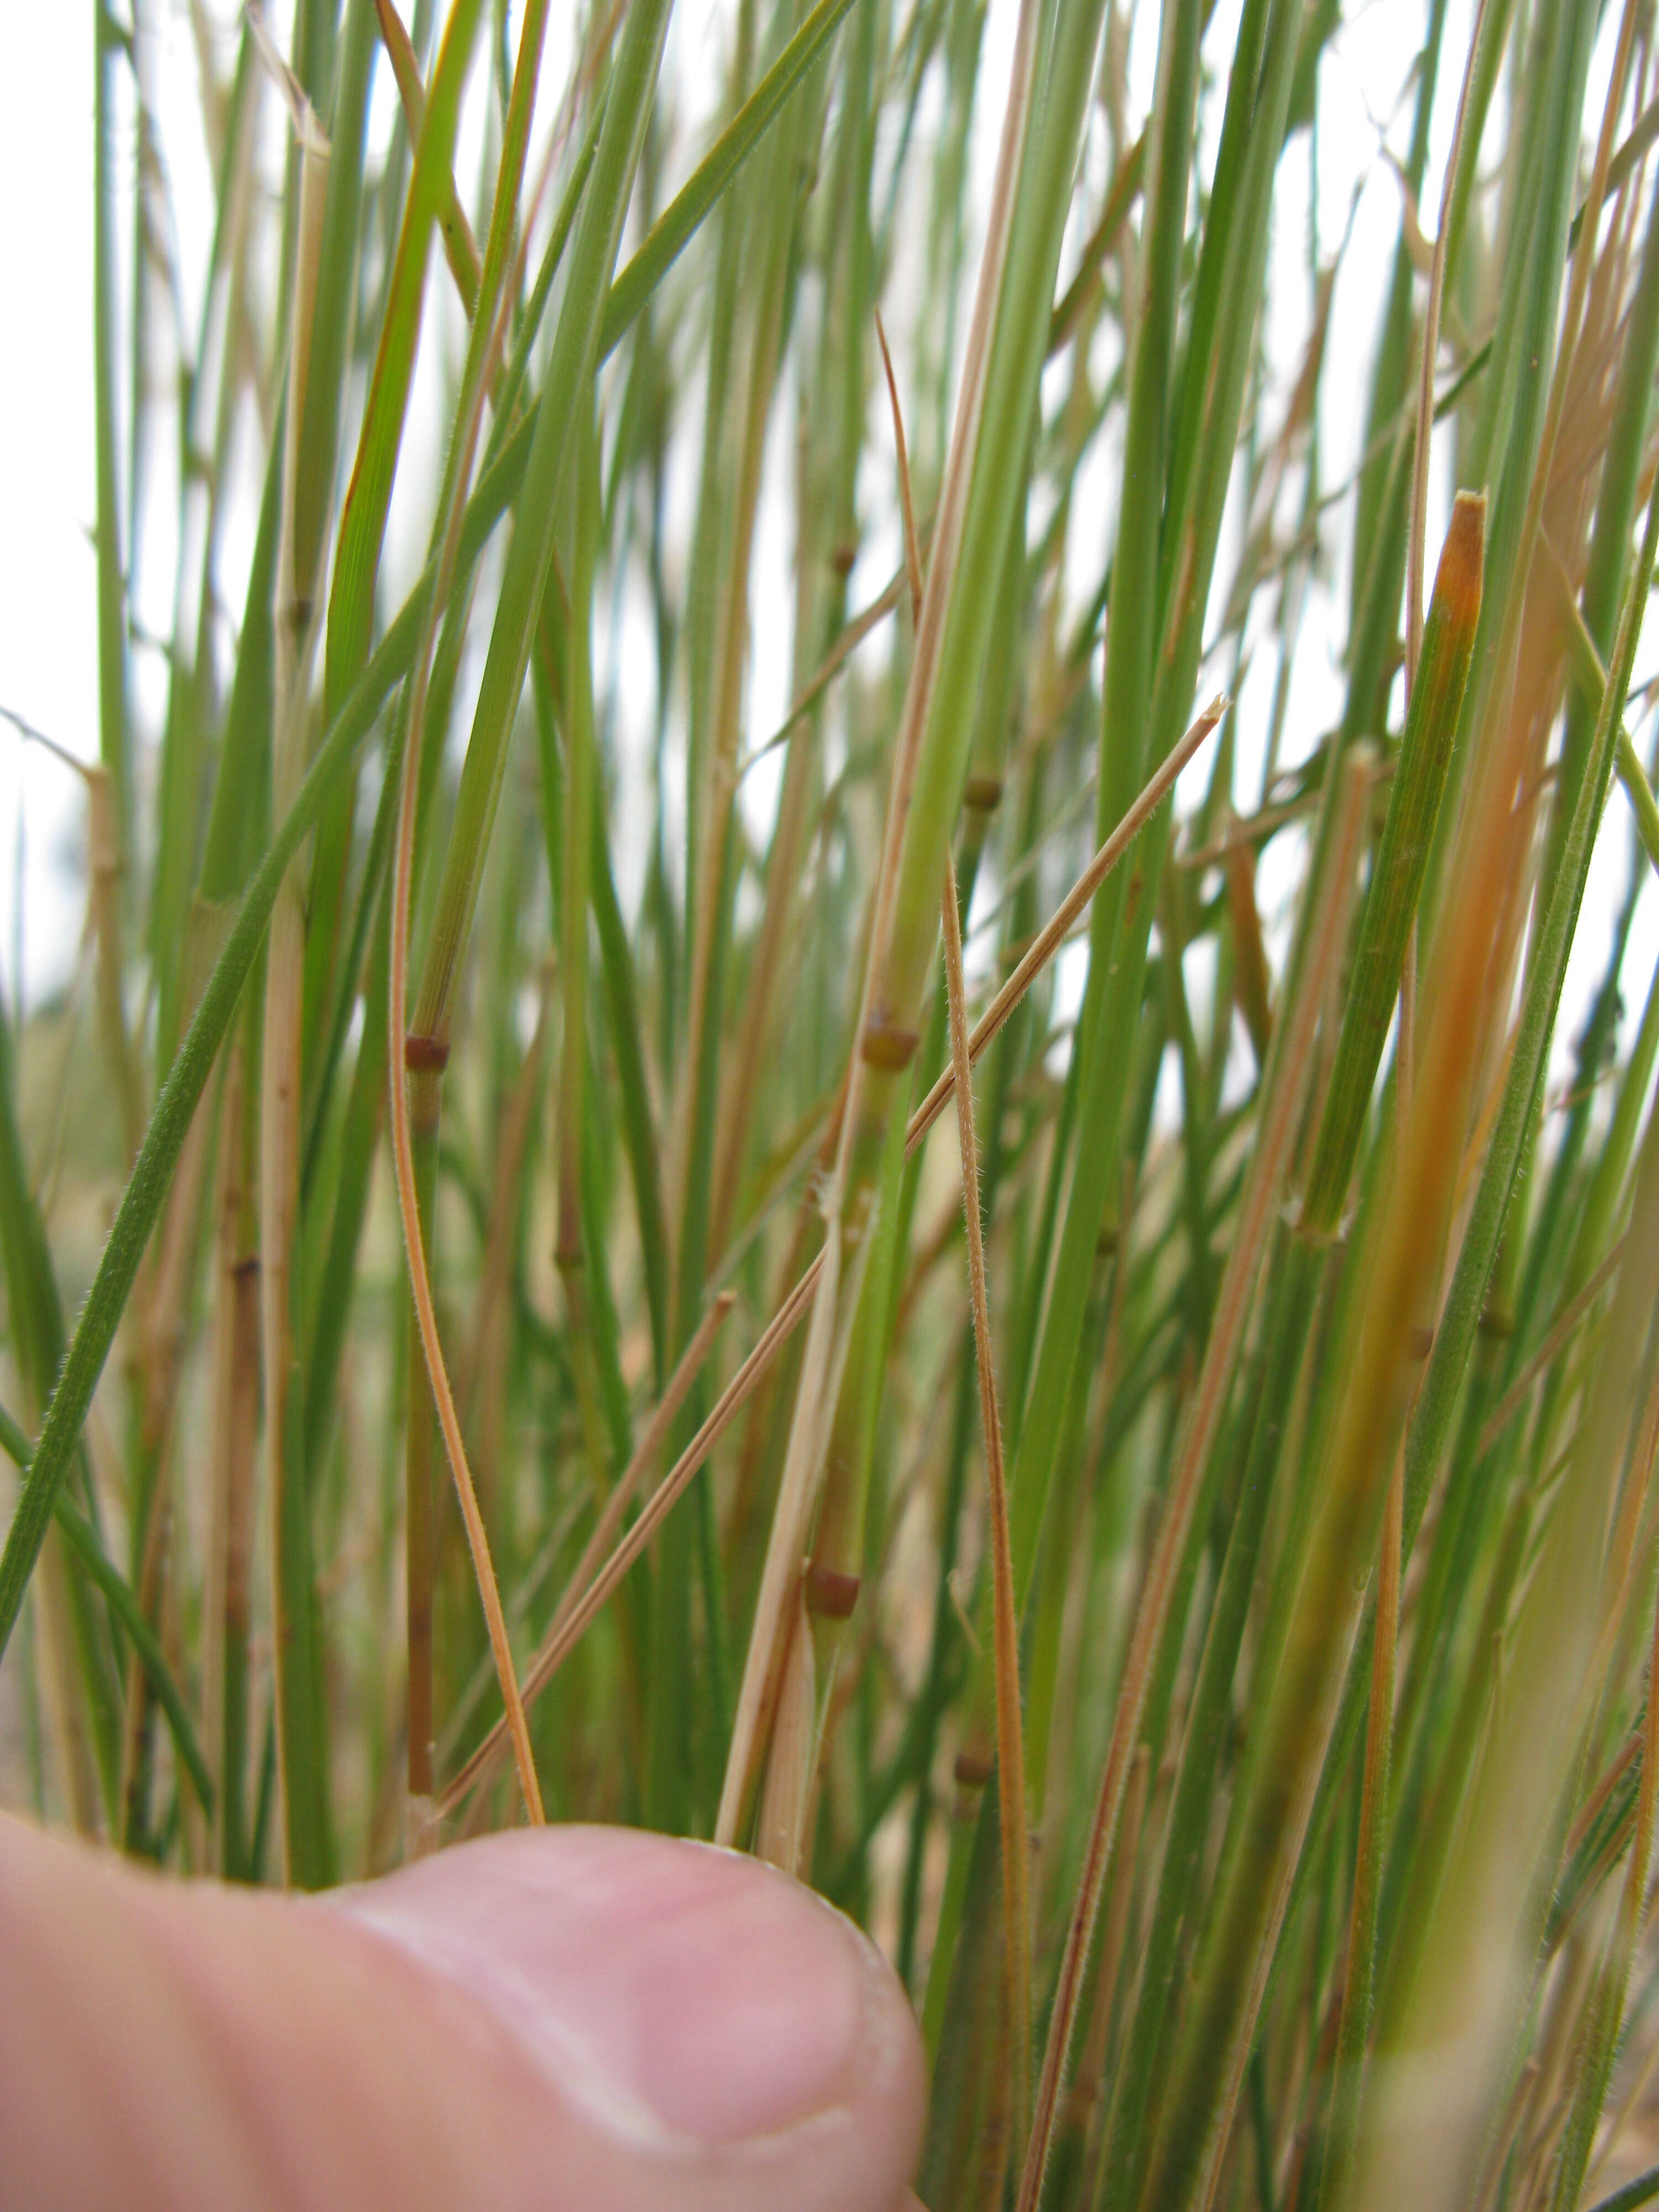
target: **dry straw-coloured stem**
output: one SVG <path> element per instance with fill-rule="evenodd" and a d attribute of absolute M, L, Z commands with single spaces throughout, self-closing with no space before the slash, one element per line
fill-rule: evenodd
<path fill-rule="evenodd" d="M 803 1584 L 798 1584 L 793 1594 L 793 1612 L 786 1631 L 772 1718 L 765 1784 L 755 1824 L 753 1848 L 756 1856 L 792 1875 L 799 1869 L 811 1831 L 811 1806 L 819 1747 L 818 1717 L 820 1697 L 812 1624 L 808 1616 Z"/>
<path fill-rule="evenodd" d="M 456 1488 L 501 1686 L 525 1805 L 532 1824 L 542 1824 L 544 1815 L 501 1602 L 438 1334 L 416 1195 L 407 1087 L 403 1066 L 404 1018 L 408 979 L 408 938 L 418 745 L 412 725 L 406 757 L 392 905 L 392 986 L 388 1001 L 389 1054 L 392 1074 L 391 1122 L 398 1206 L 422 1350 Z"/>
<path fill-rule="evenodd" d="M 993 1356 L 981 1206 L 979 1157 L 973 1106 L 955 866 L 948 864 L 941 907 L 951 1063 L 954 1072 L 969 1275 L 988 1494 L 988 1544 L 992 1576 L 999 1798 L 1004 1898 L 1003 1949 L 1011 2027 L 1012 2140 L 1024 2141 L 1029 2122 L 1032 2033 L 1029 1840 L 1019 1675 L 1018 1631 L 1014 1594 L 1002 1436 Z"/>

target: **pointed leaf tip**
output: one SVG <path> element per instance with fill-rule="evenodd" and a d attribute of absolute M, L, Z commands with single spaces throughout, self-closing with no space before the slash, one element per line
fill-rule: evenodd
<path fill-rule="evenodd" d="M 1456 494 L 1437 572 L 1433 598 L 1459 625 L 1472 630 L 1479 615 L 1481 595 L 1487 498 L 1484 491 L 1461 491 Z"/>

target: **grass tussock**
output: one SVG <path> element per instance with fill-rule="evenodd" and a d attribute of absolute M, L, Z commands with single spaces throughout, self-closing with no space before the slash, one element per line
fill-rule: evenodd
<path fill-rule="evenodd" d="M 1656 562 L 1659 50 L 1639 0 L 1427 0 L 1377 41 L 1344 0 L 741 0 L 720 11 L 710 112 L 690 93 L 697 27 L 659 0 L 586 10 L 298 0 L 289 18 L 191 16 L 211 199 L 204 266 L 179 271 L 148 4 L 98 10 L 94 197 L 99 702 L 79 967 L 62 998 L 0 1026 L 0 1223 L 10 1492 L 0 1590 L 12 1795 L 139 1856 L 240 1880 L 319 1886 L 515 1819 L 640 1822 L 763 1851 L 868 1923 L 915 1995 L 934 2075 L 921 2196 L 947 2208 L 1547 2208 L 1644 2202 L 1652 2023 L 1659 1402 L 1659 987 L 1649 969 L 1658 832 L 1637 663 Z M 1363 39 L 1389 60 L 1346 228 L 1329 224 L 1329 142 Z"/>

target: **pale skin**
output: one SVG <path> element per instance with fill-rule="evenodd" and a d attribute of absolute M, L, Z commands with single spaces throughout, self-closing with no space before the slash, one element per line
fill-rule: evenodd
<path fill-rule="evenodd" d="M 486 2206 L 510 2212 L 916 2212 L 908 2187 L 925 2102 L 921 2046 L 903 1990 L 866 1939 L 813 1896 L 754 1860 L 635 1832 L 574 1827 L 514 1832 L 455 1848 L 380 1881 L 314 1900 L 169 1880 L 0 1816 L 0 2196 L 10 2208 L 270 2208 Z"/>

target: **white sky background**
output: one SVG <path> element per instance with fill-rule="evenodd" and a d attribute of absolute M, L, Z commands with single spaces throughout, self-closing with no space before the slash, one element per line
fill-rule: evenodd
<path fill-rule="evenodd" d="M 0 55 L 0 292 L 9 306 L 0 355 L 0 700 L 81 757 L 97 756 L 97 684 L 92 348 L 93 0 L 8 9 Z M 1398 188 L 1379 148 L 1404 155 L 1410 124 L 1408 74 L 1425 10 L 1419 0 L 1371 0 L 1334 41 L 1321 76 L 1317 225 L 1327 253 L 1346 224 L 1356 179 L 1364 178 L 1335 301 L 1321 424 L 1322 479 L 1328 488 L 1346 476 L 1357 456 L 1373 331 L 1398 226 Z M 82 798 L 73 774 L 0 724 L 0 978 L 15 1008 L 20 952 L 26 1000 L 60 988 L 72 968 L 82 916 Z M 196 62 L 184 0 L 149 0 L 149 65 L 178 224 L 187 328 L 193 335 L 212 208 L 198 105 Z M 748 741 L 774 728 L 788 699 L 793 551 L 787 498 L 794 411 L 786 387 L 775 411 L 757 561 Z M 1310 317 L 1306 265 L 1308 141 L 1292 144 L 1279 173 L 1268 306 L 1269 434 L 1299 363 Z M 1313 590 L 1291 696 L 1286 757 L 1306 753 L 1340 712 L 1346 570 Z M 678 0 L 667 68 L 687 164 L 720 81 L 732 9 L 723 0 Z M 1555 1051 L 1560 1072 L 1626 883 L 1629 811 L 1615 787 L 1581 925 Z M 644 601 L 624 583 L 596 668 L 616 670 L 623 740 L 642 737 L 655 708 Z M 992 0 L 975 130 L 972 230 L 983 226 L 1016 0 Z M 1079 605 L 1093 592 L 1115 512 L 1115 459 L 1106 449 L 1085 471 L 1068 556 L 1068 586 Z M 900 539 L 890 475 L 880 467 L 885 405 L 860 487 L 868 527 L 852 586 L 855 605 L 881 588 L 896 560 Z M 1425 228 L 1432 230 L 1473 0 L 1450 0 L 1425 192 Z M 421 564 L 431 487 L 414 472 L 395 497 L 382 602 L 392 605 Z M 445 312 L 429 302 L 407 449 L 440 450 Z M 137 595 L 140 620 L 169 628 L 173 550 L 167 500 L 152 501 Z M 1240 801 L 1254 802 L 1273 668 L 1264 657 L 1241 696 Z M 131 650 L 131 695 L 145 732 L 154 735 L 165 694 L 160 656 L 140 643 Z M 1637 991 L 1659 957 L 1659 889 L 1647 884 L 1626 971 Z M 1132 58 L 1131 106 L 1143 113 L 1152 94 L 1157 0 L 1141 0 Z M 258 484 L 228 534 L 224 595 L 239 617 Z M 1291 838 L 1270 847 L 1260 889 L 1270 918 L 1294 889 L 1301 862 Z M 131 248 L 132 112 L 125 72 L 117 152 L 123 261 Z M 670 517 L 683 544 L 690 534 L 696 425 L 684 420 Z M 1437 439 L 1429 535 L 1431 572 L 1447 508 L 1445 432 Z M 645 790 L 641 744 L 624 742 L 618 828 Z M 465 196 L 478 173 L 481 103 L 475 96 L 457 170 Z M 1240 0 L 1220 0 L 1206 47 L 1212 58 L 1230 52 Z M 569 9 L 556 10 L 544 85 L 562 86 Z M 635 891 L 644 861 L 618 834 L 616 860 L 624 901 Z M 744 805 L 763 815 L 775 795 L 776 775 L 763 769 L 744 785 Z M 1609 65 L 1612 20 L 1596 57 L 1587 113 L 1597 117 Z M 383 62 L 375 75 L 375 137 L 383 143 L 392 91 Z M 902 299 L 888 318 L 902 388 L 908 343 Z M 1217 573 L 1224 592 L 1236 549 L 1237 516 L 1231 517 Z M 277 111 L 267 96 L 268 173 L 276 173 Z M 1073 948 L 1064 983 L 1080 994 L 1081 947 Z M 1220 99 L 1206 121 L 1205 160 L 1212 161 Z M 1105 172 L 1103 141 L 1091 150 L 1096 199 Z M 1328 517 L 1330 543 L 1345 546 L 1348 515 Z M 937 123 L 938 99 L 923 103 L 919 131 Z M 1200 679 L 1211 690 L 1230 672 L 1221 665 Z M 288 8 L 272 6 L 273 26 L 283 36 Z M 1252 628 L 1272 619 L 1264 592 Z"/>

